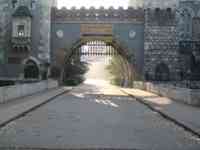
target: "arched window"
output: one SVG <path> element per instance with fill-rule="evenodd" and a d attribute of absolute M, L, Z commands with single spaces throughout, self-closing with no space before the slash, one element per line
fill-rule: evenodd
<path fill-rule="evenodd" d="M 27 79 L 39 79 L 39 69 L 37 65 L 34 61 L 30 60 L 29 59 L 25 65 L 24 70 L 24 78 Z"/>
<path fill-rule="evenodd" d="M 17 28 L 17 32 L 19 37 L 24 37 L 25 35 L 25 26 L 23 25 L 18 25 Z"/>
<path fill-rule="evenodd" d="M 155 80 L 158 81 L 169 81 L 170 79 L 170 73 L 169 69 L 167 65 L 163 63 L 161 63 L 157 65 L 155 71 Z"/>

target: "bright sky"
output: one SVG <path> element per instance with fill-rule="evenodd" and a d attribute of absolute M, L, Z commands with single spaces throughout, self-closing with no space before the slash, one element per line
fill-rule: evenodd
<path fill-rule="evenodd" d="M 107 8 L 111 6 L 115 7 L 113 8 L 119 8 L 117 7 L 121 6 L 125 8 L 129 7 L 128 6 L 129 0 L 58 0 L 58 7 L 60 8 L 64 6 L 68 8 L 70 8 L 74 6 L 78 8 L 82 7 L 83 6 L 87 8 L 91 7 L 92 6 L 97 7 L 95 8 L 99 8 L 101 6 L 105 6 L 103 7 Z"/>

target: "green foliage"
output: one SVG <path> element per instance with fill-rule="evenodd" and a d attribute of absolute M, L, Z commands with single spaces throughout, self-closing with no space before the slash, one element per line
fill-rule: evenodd
<path fill-rule="evenodd" d="M 112 58 L 110 63 L 107 67 L 107 69 L 111 75 L 112 76 L 111 79 L 111 84 L 118 85 L 120 86 L 120 84 L 121 86 L 124 80 L 124 68 L 123 68 L 120 56 L 113 56 L 113 58 Z"/>
<path fill-rule="evenodd" d="M 64 80 L 64 84 L 67 85 L 74 86 L 78 85 L 84 81 L 85 80 L 84 77 L 80 76 L 76 76 L 72 78 L 68 78 Z"/>
<path fill-rule="evenodd" d="M 85 80 L 84 75 L 88 70 L 87 64 L 83 62 L 77 61 L 76 62 L 72 62 L 66 65 L 65 71 L 64 82 L 65 85 L 75 86 L 80 84 L 81 83 Z"/>
<path fill-rule="evenodd" d="M 134 66 L 129 63 L 126 57 L 125 59 L 123 56 L 117 55 L 118 56 L 113 56 L 113 57 L 110 63 L 107 67 L 107 69 L 111 75 L 112 76 L 111 80 L 111 84 L 112 84 L 125 87 L 131 87 L 132 85 L 133 80 L 136 80 L 136 76 L 138 79 L 142 77 L 138 75 L 137 76 L 134 70 Z"/>

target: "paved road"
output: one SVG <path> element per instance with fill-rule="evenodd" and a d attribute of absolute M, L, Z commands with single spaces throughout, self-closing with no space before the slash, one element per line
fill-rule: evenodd
<path fill-rule="evenodd" d="M 23 117 L 11 123 L 0 130 L 0 147 L 8 147 L 6 146 L 14 147 L 45 148 L 124 148 L 130 148 L 142 150 L 200 150 L 200 141 L 189 133 L 186 132 L 181 128 L 166 120 L 146 107 L 121 92 L 119 88 L 109 85 L 105 80 L 87 80 L 84 84 L 76 88 L 69 93 L 61 96 L 56 99 Z"/>

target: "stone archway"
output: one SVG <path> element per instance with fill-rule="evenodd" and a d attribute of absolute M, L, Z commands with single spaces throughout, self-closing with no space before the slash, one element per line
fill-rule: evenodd
<path fill-rule="evenodd" d="M 155 69 L 155 80 L 158 81 L 169 81 L 170 79 L 170 72 L 168 67 L 165 63 L 161 63 L 157 65 Z"/>
<path fill-rule="evenodd" d="M 39 67 L 37 65 L 33 60 L 28 60 L 25 65 L 24 68 L 24 78 L 27 79 L 39 79 L 40 75 Z"/>
<path fill-rule="evenodd" d="M 92 37 L 90 38 L 81 38 L 72 44 L 71 48 L 67 49 L 66 52 L 64 64 L 64 65 L 68 66 L 67 65 L 71 60 L 73 57 L 77 52 L 81 46 L 86 44 L 87 42 L 94 41 L 101 41 L 105 43 L 106 43 L 107 46 L 111 46 L 112 47 L 116 50 L 117 54 L 121 56 L 123 60 L 121 63 L 126 71 L 125 72 L 127 73 L 125 77 L 126 77 L 125 82 L 127 84 L 122 86 L 131 86 L 132 84 L 133 79 L 134 75 L 135 72 L 133 71 L 134 65 L 134 59 L 133 55 L 130 54 L 128 48 L 117 40 L 112 37 L 108 38 L 102 37 Z M 64 77 L 66 70 L 63 69 L 61 73 L 61 84 L 64 79 Z"/>
<path fill-rule="evenodd" d="M 105 45 L 111 46 L 116 50 L 118 54 L 124 57 L 128 62 L 133 63 L 133 61 L 136 59 L 133 59 L 134 56 L 130 54 L 128 49 L 123 43 L 118 40 L 112 37 L 110 38 L 101 37 L 100 35 L 100 37 L 90 38 L 84 39 L 86 38 L 81 38 L 77 40 L 73 43 L 69 49 L 66 49 L 67 53 L 66 51 L 65 59 L 66 61 L 70 59 L 79 48 L 83 45 L 90 41 L 95 41 L 95 40 L 104 42 L 107 44 Z M 68 62 L 64 62 L 66 63 Z"/>

